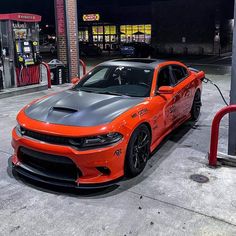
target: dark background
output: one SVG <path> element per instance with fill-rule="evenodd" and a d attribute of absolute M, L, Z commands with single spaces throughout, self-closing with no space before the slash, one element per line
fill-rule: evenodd
<path fill-rule="evenodd" d="M 42 0 L 38 1 L 32 0 L 8 0 L 0 5 L 0 13 L 24 12 L 29 13 L 33 13 L 37 14 L 42 15 L 42 25 L 48 24 L 53 25 L 55 24 L 54 15 L 54 0 Z M 105 0 L 78 0 L 78 11 L 80 15 L 89 11 L 92 11 L 96 12 L 96 10 L 102 10 L 103 6 L 109 6 L 113 9 L 118 6 L 131 6 L 136 7 L 134 6 L 140 5 L 151 4 L 151 2 L 160 1 L 168 1 L 173 4 L 177 4 L 179 0 L 109 0 L 111 1 Z M 233 18 L 233 12 L 234 0 L 221 0 L 221 8 L 225 14 L 232 18 Z M 208 2 L 208 0 L 196 0 L 199 5 L 204 4 Z M 128 16 L 131 19 L 137 17 L 135 13 Z M 109 13 L 106 9 L 103 13 L 104 16 L 108 15 L 109 19 Z M 199 19 L 201 16 L 201 12 L 199 12 Z M 142 17 L 149 17 L 142 14 Z M 169 16 L 171 19 L 171 14 Z M 188 0 L 186 0 L 187 4 Z"/>

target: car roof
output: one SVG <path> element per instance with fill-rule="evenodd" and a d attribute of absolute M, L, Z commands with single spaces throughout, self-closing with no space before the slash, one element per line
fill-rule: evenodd
<path fill-rule="evenodd" d="M 137 68 L 148 69 L 154 69 L 159 65 L 162 63 L 166 62 L 168 61 L 156 59 L 140 58 L 125 58 L 123 59 L 117 59 L 104 62 L 99 65 L 100 66 L 125 66 Z"/>

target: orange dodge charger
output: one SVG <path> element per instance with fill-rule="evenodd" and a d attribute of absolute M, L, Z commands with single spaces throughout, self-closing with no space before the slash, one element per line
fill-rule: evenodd
<path fill-rule="evenodd" d="M 18 124 L 12 131 L 12 145 L 15 151 L 12 160 L 14 172 L 21 176 L 41 182 L 53 185 L 81 188 L 97 188 L 112 185 L 124 176 L 134 177 L 141 173 L 146 166 L 149 156 L 167 134 L 189 119 L 197 120 L 199 116 L 201 107 L 201 99 L 202 81 L 205 77 L 204 72 L 189 68 L 180 62 L 172 61 L 164 61 L 153 59 L 117 59 L 100 64 L 74 85 L 71 89 L 44 97 L 33 102 L 22 109 L 17 117 Z"/>

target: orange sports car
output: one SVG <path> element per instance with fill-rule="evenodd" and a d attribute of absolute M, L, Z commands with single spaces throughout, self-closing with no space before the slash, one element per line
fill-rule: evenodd
<path fill-rule="evenodd" d="M 71 89 L 44 97 L 33 102 L 22 109 L 17 117 L 18 124 L 12 131 L 12 145 L 15 151 L 12 160 L 14 172 L 21 176 L 41 182 L 59 186 L 70 186 L 78 188 L 97 188 L 111 185 L 125 176 L 134 177 L 141 173 L 145 167 L 150 155 L 167 134 L 189 119 L 197 120 L 199 116 L 201 107 L 201 99 L 202 81 L 205 77 L 204 72 L 189 68 L 180 62 L 172 61 L 164 61 L 153 59 L 117 59 L 100 64 L 81 79 L 77 81 Z"/>

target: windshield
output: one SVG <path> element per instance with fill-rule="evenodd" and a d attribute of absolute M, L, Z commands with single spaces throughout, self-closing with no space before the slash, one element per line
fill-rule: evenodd
<path fill-rule="evenodd" d="M 122 96 L 123 95 L 134 97 L 149 97 L 150 93 L 153 75 L 153 69 L 143 69 L 130 67 L 120 66 L 98 66 L 85 77 L 80 83 L 76 85 L 73 89 L 87 92 L 107 94 Z"/>

